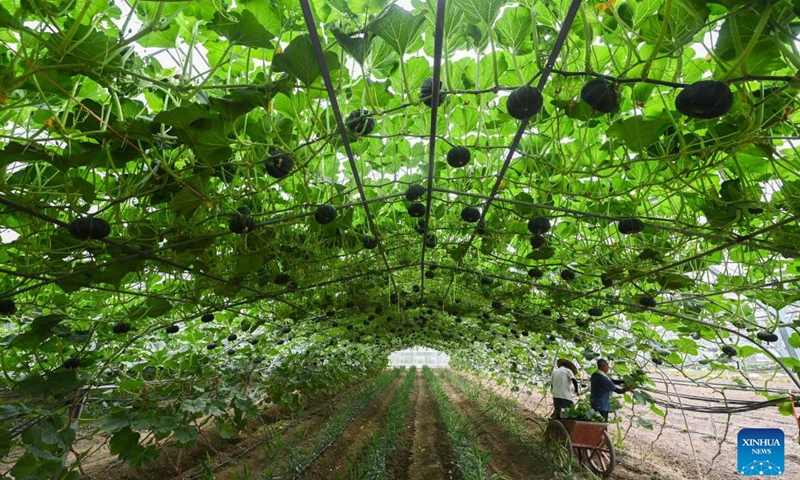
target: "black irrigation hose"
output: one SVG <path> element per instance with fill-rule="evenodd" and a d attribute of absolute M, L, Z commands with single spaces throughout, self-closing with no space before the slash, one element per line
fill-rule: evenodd
<path fill-rule="evenodd" d="M 658 399 L 654 399 L 654 403 L 658 405 L 673 409 L 703 413 L 720 414 L 744 413 L 761 409 L 773 406 L 790 401 L 792 397 L 786 397 L 769 400 L 762 402 L 747 402 L 750 404 L 737 407 L 730 407 L 726 406 L 718 407 L 706 407 L 694 405 L 686 405 Z"/>
<path fill-rule="evenodd" d="M 674 379 L 669 382 L 678 385 L 700 387 L 712 389 L 718 388 L 732 390 L 750 391 L 780 394 L 785 394 L 787 389 L 778 390 L 774 389 L 745 387 L 741 385 L 730 383 L 716 383 L 708 382 L 698 383 L 693 381 L 682 379 Z M 664 383 L 662 379 L 657 377 L 653 378 L 649 379 L 658 382 Z"/>
<path fill-rule="evenodd" d="M 740 404 L 738 405 L 749 405 L 757 402 L 750 400 L 743 400 L 719 398 L 715 398 L 693 395 L 674 393 L 657 389 L 648 389 L 647 392 L 662 395 L 666 395 L 672 397 L 679 397 L 683 399 L 701 401 L 711 403 Z"/>

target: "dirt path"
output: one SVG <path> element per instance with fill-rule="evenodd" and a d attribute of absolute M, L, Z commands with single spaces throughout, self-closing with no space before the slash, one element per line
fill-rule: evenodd
<path fill-rule="evenodd" d="M 422 373 L 418 373 L 412 389 L 410 410 L 406 418 L 406 425 L 398 439 L 396 451 L 387 469 L 393 479 L 420 480 L 448 480 L 460 478 L 459 474 L 436 403 L 429 386 Z"/>
<path fill-rule="evenodd" d="M 612 437 L 616 439 L 620 434 L 624 435 L 624 446 L 617 449 L 617 463 L 612 478 L 616 480 L 728 480 L 736 476 L 735 469 L 737 464 L 736 435 L 739 429 L 746 426 L 757 426 L 763 428 L 782 428 L 787 435 L 786 446 L 786 473 L 781 478 L 800 480 L 800 448 L 794 440 L 793 432 L 798 428 L 791 423 L 791 417 L 782 417 L 775 408 L 734 415 L 725 441 L 721 441 L 727 419 L 725 415 L 716 415 L 686 412 L 688 423 L 691 430 L 694 450 L 691 446 L 681 412 L 673 410 L 668 413 L 665 428 L 660 427 L 665 420 L 649 411 L 647 407 L 635 406 L 635 414 L 653 422 L 655 429 L 629 428 L 634 419 L 629 405 L 617 413 L 624 419 L 619 427 L 614 426 Z M 493 385 L 492 389 L 499 395 L 519 401 L 521 409 L 536 421 L 552 412 L 551 398 L 534 391 L 531 395 L 509 392 L 508 387 Z M 727 398 L 737 400 L 764 400 L 752 392 L 729 390 L 726 394 Z M 677 390 L 682 394 L 704 395 L 720 398 L 708 389 L 680 385 Z M 657 384 L 657 388 L 665 388 L 663 384 Z M 700 474 L 696 471 L 699 463 Z M 720 455 L 714 458 L 719 449 Z M 475 381 L 479 379 L 466 376 Z"/>
<path fill-rule="evenodd" d="M 504 475 L 511 479 L 543 480 L 555 478 L 554 474 L 550 472 L 542 459 L 522 445 L 504 429 L 490 418 L 439 373 L 438 377 L 444 389 L 454 406 L 478 431 L 477 441 L 480 449 L 490 453 L 489 468 L 494 472 Z"/>
<path fill-rule="evenodd" d="M 304 480 L 328 480 L 345 478 L 348 472 L 349 464 L 354 462 L 363 444 L 380 426 L 381 421 L 385 415 L 392 398 L 400 387 L 408 371 L 400 375 L 371 402 L 345 429 L 342 433 L 310 466 L 299 479 Z"/>

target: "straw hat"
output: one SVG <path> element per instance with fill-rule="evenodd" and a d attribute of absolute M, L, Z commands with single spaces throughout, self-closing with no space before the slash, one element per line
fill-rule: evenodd
<path fill-rule="evenodd" d="M 560 367 L 565 367 L 569 369 L 574 373 L 572 374 L 576 374 L 578 373 L 578 369 L 577 368 L 571 361 L 566 359 L 561 358 L 557 360 L 557 366 Z"/>

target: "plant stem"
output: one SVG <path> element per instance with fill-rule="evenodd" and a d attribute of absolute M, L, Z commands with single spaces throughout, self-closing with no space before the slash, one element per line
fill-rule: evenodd
<path fill-rule="evenodd" d="M 67 49 L 63 53 L 69 52 L 76 45 L 69 45 L 81 24 L 84 17 L 93 4 L 91 1 L 87 1 L 84 5 L 82 9 L 78 14 L 70 28 L 67 32 L 62 40 L 61 45 Z"/>
<path fill-rule="evenodd" d="M 769 19 L 773 5 L 771 3 L 762 15 L 745 50 L 739 55 L 735 64 L 730 68 L 721 81 L 724 83 L 728 81 L 739 68 L 741 68 L 744 74 L 747 75 L 746 62 L 758 42 L 765 27 Z M 735 17 L 731 17 L 732 22 Z"/>
<path fill-rule="evenodd" d="M 647 78 L 651 67 L 663 44 L 668 28 L 671 15 L 672 5 L 672 0 L 666 0 L 664 6 L 664 16 L 661 30 L 652 51 L 650 56 L 644 66 L 642 70 L 641 78 Z"/>
<path fill-rule="evenodd" d="M 499 88 L 499 78 L 497 57 L 496 52 L 496 48 L 492 28 L 489 29 L 490 44 L 492 51 L 492 59 L 494 79 L 494 86 Z"/>

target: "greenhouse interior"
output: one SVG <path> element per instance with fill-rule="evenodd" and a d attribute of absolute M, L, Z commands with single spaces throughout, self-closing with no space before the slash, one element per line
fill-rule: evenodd
<path fill-rule="evenodd" d="M 800 479 L 800 102 L 800 0 L 0 0 L 0 480 L 121 480 L 512 479 L 728 480 L 739 477 Z"/>

